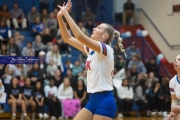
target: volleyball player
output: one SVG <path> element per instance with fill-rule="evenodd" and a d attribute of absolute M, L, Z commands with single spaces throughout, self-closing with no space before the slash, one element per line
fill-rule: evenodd
<path fill-rule="evenodd" d="M 180 111 L 180 106 L 179 102 L 180 98 L 180 55 L 179 55 L 175 58 L 174 63 L 174 68 L 177 72 L 177 75 L 176 75 L 171 79 L 169 84 L 170 88 L 172 102 L 171 105 L 171 112 L 168 116 L 168 120 L 174 119 L 175 120 L 179 120 L 180 118 L 180 113 L 179 115 Z"/>
<path fill-rule="evenodd" d="M 88 57 L 86 62 L 87 78 L 87 92 L 90 94 L 89 101 L 85 107 L 78 113 L 74 119 L 75 120 L 110 120 L 114 119 L 116 112 L 116 105 L 114 97 L 112 93 L 113 88 L 113 84 L 112 77 L 114 66 L 114 52 L 112 48 L 111 49 L 110 44 L 114 39 L 116 35 L 118 38 L 119 46 L 122 52 L 123 51 L 124 51 L 122 43 L 121 45 L 122 40 L 120 37 L 120 33 L 114 29 L 111 25 L 104 23 L 101 24 L 94 28 L 91 37 L 87 37 L 79 28 L 68 13 L 68 9 L 70 9 L 72 5 L 71 1 L 69 0 L 68 0 L 67 4 L 62 6 L 58 6 L 61 10 L 59 11 L 57 16 L 61 34 L 63 38 L 63 40 L 81 51 L 86 53 Z M 70 27 L 75 37 L 75 38 L 71 36 L 66 27 L 62 19 L 62 16 L 64 16 Z"/>

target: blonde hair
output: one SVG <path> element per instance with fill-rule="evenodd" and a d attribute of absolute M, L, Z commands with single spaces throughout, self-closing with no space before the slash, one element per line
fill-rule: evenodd
<path fill-rule="evenodd" d="M 118 38 L 118 43 L 120 44 L 118 44 L 121 51 L 122 52 L 124 52 L 124 53 L 127 59 L 127 57 L 125 53 L 125 50 L 124 48 L 123 50 L 122 39 L 120 36 L 120 32 L 116 30 L 109 24 L 107 24 L 105 23 L 107 27 L 106 26 L 105 31 L 109 36 L 109 37 L 106 42 L 106 44 L 110 44 L 114 39 L 115 37 Z"/>
<path fill-rule="evenodd" d="M 120 36 L 120 32 L 116 30 L 114 32 L 116 37 L 118 38 L 118 43 L 120 44 L 118 44 L 121 51 L 124 52 L 125 52 L 125 49 L 123 49 L 122 40 L 122 38 Z"/>

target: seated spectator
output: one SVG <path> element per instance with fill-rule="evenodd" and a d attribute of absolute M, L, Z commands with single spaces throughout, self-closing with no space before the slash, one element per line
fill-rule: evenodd
<path fill-rule="evenodd" d="M 40 21 L 40 17 L 36 17 L 35 22 L 36 23 L 32 24 L 32 32 L 33 36 L 35 36 L 39 34 L 42 35 L 43 33 L 44 28 L 45 28 L 44 24 Z"/>
<path fill-rule="evenodd" d="M 79 56 L 79 59 L 82 67 L 84 67 L 87 59 L 87 57 L 86 53 L 82 52 Z"/>
<path fill-rule="evenodd" d="M 27 77 L 29 73 L 32 69 L 33 67 L 33 64 L 24 64 L 24 73 Z M 29 53 L 28 56 L 31 56 Z M 31 50 L 30 53 L 32 54 L 34 53 L 31 53 Z"/>
<path fill-rule="evenodd" d="M 16 46 L 14 38 L 10 38 L 8 43 L 7 44 L 8 55 L 13 56 L 18 56 L 19 54 L 19 49 L 17 45 Z"/>
<path fill-rule="evenodd" d="M 130 69 L 135 65 L 138 73 L 146 73 L 146 69 L 142 61 L 141 60 L 139 55 L 135 54 L 132 59 L 129 63 L 128 65 L 128 69 Z"/>
<path fill-rule="evenodd" d="M 76 99 L 80 100 L 81 104 L 81 108 L 84 108 L 87 103 L 87 96 L 86 87 L 84 81 L 80 79 L 78 79 L 76 87 L 74 90 L 74 95 L 75 99 Z"/>
<path fill-rule="evenodd" d="M 23 43 L 25 36 L 21 35 L 20 32 L 15 32 L 13 36 L 13 37 L 15 41 L 15 43 L 18 47 L 20 52 L 21 50 L 22 52 L 23 47 Z"/>
<path fill-rule="evenodd" d="M 126 62 L 121 55 L 119 55 L 119 59 L 115 59 L 114 62 L 114 78 L 119 79 L 124 79 L 125 77 L 125 76 L 124 72 L 121 71 L 124 71 L 126 64 Z"/>
<path fill-rule="evenodd" d="M 62 72 L 64 71 L 63 64 L 62 63 L 61 54 L 60 56 L 58 45 L 53 45 L 53 49 L 52 50 L 47 52 L 46 59 L 46 63 L 49 64 L 50 63 L 50 59 L 53 59 L 55 63 Z"/>
<path fill-rule="evenodd" d="M 137 104 L 139 108 L 138 113 L 137 115 L 140 116 L 140 115 L 139 111 L 140 112 L 147 110 L 147 103 L 148 101 L 146 99 L 146 92 L 145 94 L 146 88 L 145 83 L 146 81 L 145 80 L 141 80 L 135 87 L 134 98 L 135 103 Z"/>
<path fill-rule="evenodd" d="M 129 80 L 125 78 L 122 82 L 122 86 L 118 89 L 118 95 L 121 99 L 123 104 L 123 113 L 125 113 L 129 114 L 130 110 L 131 111 L 133 104 L 133 97 L 134 95 L 132 87 L 130 87 L 129 82 Z"/>
<path fill-rule="evenodd" d="M 69 78 L 64 78 L 63 83 L 59 86 L 58 91 L 58 97 L 61 102 L 63 111 L 64 111 L 62 115 L 65 118 L 71 117 L 75 115 L 77 114 L 75 113 L 78 113 L 81 107 L 80 106 L 80 101 L 75 99 L 73 99 L 73 90 L 71 86 L 70 87 L 70 82 Z M 67 108 L 72 108 L 70 109 Z M 70 113 L 67 113 L 68 112 Z"/>
<path fill-rule="evenodd" d="M 63 75 L 67 76 L 66 75 L 67 69 L 72 69 L 73 65 L 70 60 L 66 60 L 65 63 L 64 67 L 64 71 Z"/>
<path fill-rule="evenodd" d="M 90 36 L 88 32 L 84 26 L 83 22 L 78 22 L 78 25 L 79 27 L 85 35 L 89 37 Z"/>
<path fill-rule="evenodd" d="M 32 68 L 28 74 L 28 76 L 31 80 L 31 85 L 34 86 L 37 81 L 41 81 L 43 84 L 42 80 L 43 78 L 42 73 L 39 67 L 39 64 L 37 63 L 35 63 Z"/>
<path fill-rule="evenodd" d="M 130 70 L 130 77 L 129 75 L 130 82 L 129 80 L 130 86 L 134 88 L 134 86 L 135 86 L 137 82 L 138 74 L 137 70 L 136 65 L 135 66 L 134 64 Z"/>
<path fill-rule="evenodd" d="M 61 72 L 58 68 L 55 72 L 54 76 L 52 76 L 55 81 L 55 86 L 58 88 L 61 84 L 62 83 L 64 78 L 62 77 Z"/>
<path fill-rule="evenodd" d="M 76 60 L 72 69 L 72 75 L 78 77 L 80 73 L 82 73 L 83 70 L 81 66 L 80 67 L 80 63 L 77 59 L 77 62 Z"/>
<path fill-rule="evenodd" d="M 135 86 L 142 80 L 148 81 L 147 80 L 148 77 L 147 74 L 139 73 L 136 80 L 135 81 Z M 146 86 L 146 83 L 145 84 Z M 147 89 L 147 86 L 146 87 Z"/>
<path fill-rule="evenodd" d="M 11 21 L 10 23 L 11 15 L 11 14 L 9 10 L 7 5 L 5 3 L 2 7 L 2 10 L 0 10 L 0 19 L 5 19 L 6 23 L 6 24 L 10 29 L 11 25 Z"/>
<path fill-rule="evenodd" d="M 7 27 L 4 19 L 1 19 L 0 22 L 0 45 L 4 43 L 5 44 L 7 44 L 8 40 L 11 36 L 12 34 L 10 29 L 8 28 L 10 27 Z"/>
<path fill-rule="evenodd" d="M 90 9 L 91 8 L 86 8 L 86 11 L 84 15 L 83 14 L 81 19 L 85 25 L 89 23 L 86 22 L 91 21 L 92 21 L 93 24 L 95 19 L 93 14 Z"/>
<path fill-rule="evenodd" d="M 121 55 L 121 51 L 119 47 L 118 42 L 116 42 L 116 43 L 113 47 L 115 59 L 117 59 L 117 56 L 120 55 Z"/>
<path fill-rule="evenodd" d="M 27 44 L 24 48 L 23 46 L 22 53 L 21 51 L 22 56 L 28 56 L 29 51 L 32 50 L 34 52 L 35 52 L 33 48 L 32 47 L 32 43 L 31 42 L 27 42 Z"/>
<path fill-rule="evenodd" d="M 162 109 L 163 113 L 163 116 L 166 117 L 167 117 L 168 113 L 167 115 L 168 110 L 169 112 L 171 108 L 171 98 L 169 84 L 169 78 L 163 77 L 162 80 L 162 88 L 163 96 L 163 100 L 161 104 Z"/>
<path fill-rule="evenodd" d="M 48 66 L 47 65 L 47 70 L 46 70 L 48 75 L 50 76 L 54 76 L 56 70 L 58 69 L 56 64 L 55 64 L 53 59 L 50 59 L 50 62 Z"/>
<path fill-rule="evenodd" d="M 39 54 L 38 59 L 39 57 L 39 63 L 38 61 L 41 72 L 42 71 L 44 78 L 48 78 L 46 76 L 47 71 L 46 73 L 47 65 L 45 61 L 45 57 L 46 53 L 44 51 L 40 51 Z"/>
<path fill-rule="evenodd" d="M 41 12 L 40 18 L 44 25 L 46 22 L 46 21 L 49 17 L 49 15 L 47 9 L 43 9 L 42 14 Z"/>
<path fill-rule="evenodd" d="M 25 82 L 25 86 L 23 88 L 23 92 L 22 96 L 25 103 L 27 109 L 30 105 L 32 109 L 32 119 L 35 119 L 36 105 L 34 101 L 34 95 L 33 97 L 34 93 L 34 89 L 31 85 L 31 81 L 30 78 L 26 78 Z"/>
<path fill-rule="evenodd" d="M 124 117 L 122 113 L 123 112 L 122 108 L 123 104 L 122 106 L 122 100 L 119 98 L 116 87 L 114 85 L 113 87 L 113 91 L 112 91 L 116 102 L 117 108 L 117 114 L 118 112 L 117 117 L 119 119 Z"/>
<path fill-rule="evenodd" d="M 46 50 L 46 44 L 45 46 L 42 42 L 42 39 L 40 35 L 37 35 L 35 38 L 35 40 L 32 45 L 32 47 L 35 51 L 35 56 L 38 56 L 40 51 Z"/>
<path fill-rule="evenodd" d="M 22 9 L 18 8 L 18 3 L 15 2 L 13 5 L 13 9 L 11 10 L 12 22 L 15 29 L 18 30 L 19 29 L 19 25 L 17 25 L 21 23 L 22 25 L 22 29 L 26 29 L 27 27 L 27 21 L 25 17 L 24 13 Z"/>
<path fill-rule="evenodd" d="M 57 97 L 58 93 L 57 88 L 54 84 L 54 79 L 50 79 L 50 81 L 49 85 L 45 86 L 44 90 L 45 92 L 45 102 L 49 108 L 50 110 L 50 114 L 52 120 L 53 118 L 53 120 L 59 117 L 60 119 L 61 117 L 61 106 L 60 102 Z"/>
<path fill-rule="evenodd" d="M 154 72 L 156 76 L 157 74 L 158 76 L 158 67 L 156 61 L 156 57 L 155 57 L 151 58 L 151 60 L 147 63 L 145 64 L 147 71 L 147 73 L 152 72 Z"/>
<path fill-rule="evenodd" d="M 84 69 L 78 78 L 79 81 L 79 79 L 83 80 L 83 81 L 86 87 L 87 85 L 87 73 L 86 69 Z"/>
<path fill-rule="evenodd" d="M 37 81 L 35 86 L 34 95 L 34 100 L 36 104 L 36 109 L 39 114 L 39 119 L 42 119 L 44 116 L 44 119 L 47 119 L 49 117 L 47 113 L 44 112 L 44 106 L 43 108 L 44 104 L 45 96 L 44 92 L 43 87 L 40 81 Z"/>
<path fill-rule="evenodd" d="M 29 120 L 31 119 L 27 116 L 26 107 L 24 100 L 22 98 L 22 93 L 23 93 L 22 89 L 18 86 L 18 82 L 17 78 L 12 78 L 11 83 L 11 85 L 8 90 L 8 104 L 11 106 L 12 110 L 12 115 L 11 120 L 15 120 L 16 118 L 16 110 L 18 106 L 20 106 L 22 110 L 24 119 Z"/>
<path fill-rule="evenodd" d="M 58 89 L 57 96 L 59 100 L 73 99 L 73 90 L 71 86 L 70 87 L 70 82 L 69 77 L 68 79 L 67 77 L 63 79 L 63 84 L 62 82 Z"/>
<path fill-rule="evenodd" d="M 7 67 L 6 73 L 3 77 L 3 81 L 6 93 L 11 83 L 11 80 L 14 76 L 14 70 L 11 68 L 9 68 Z"/>
<path fill-rule="evenodd" d="M 147 89 L 150 89 L 152 86 L 154 82 L 158 82 L 160 80 L 155 76 L 154 72 L 150 72 L 148 76 L 148 79 L 146 81 L 146 85 Z"/>
<path fill-rule="evenodd" d="M 128 25 L 127 22 L 128 21 L 132 18 L 133 22 L 133 25 L 137 24 L 136 23 L 135 13 L 134 10 L 135 12 L 135 7 L 134 3 L 131 2 L 131 0 L 126 0 L 128 1 L 124 4 L 123 9 L 124 7 L 123 18 L 123 25 Z"/>
<path fill-rule="evenodd" d="M 53 38 L 54 40 L 53 35 L 51 35 L 50 31 L 47 27 L 45 30 L 44 28 L 44 34 L 40 36 L 42 36 L 42 43 L 45 45 L 47 45 L 47 50 L 52 50 L 53 45 L 52 44 Z M 55 36 L 55 35 L 54 34 L 54 36 Z"/>
<path fill-rule="evenodd" d="M 24 68 L 23 64 L 16 64 L 13 69 L 14 69 L 15 73 L 14 71 L 14 76 L 17 77 L 19 77 L 24 74 Z"/>
<path fill-rule="evenodd" d="M 66 74 L 67 72 L 66 77 L 68 77 L 70 79 L 71 85 L 74 89 L 77 82 L 77 76 L 73 76 L 72 74 L 72 70 L 71 69 L 67 69 Z"/>
<path fill-rule="evenodd" d="M 24 87 L 25 86 L 25 82 L 26 76 L 24 74 L 20 76 L 18 80 L 18 84 L 20 87 Z"/>
<path fill-rule="evenodd" d="M 128 57 L 129 62 L 135 54 L 139 55 L 140 57 L 141 55 L 139 48 L 137 48 L 136 43 L 134 41 L 130 44 L 132 45 L 126 48 L 126 53 Z"/>
<path fill-rule="evenodd" d="M 1 44 L 0 55 L 1 56 L 7 56 L 8 55 L 7 46 L 5 44 Z"/>
<path fill-rule="evenodd" d="M 38 13 L 35 6 L 33 7 L 32 7 L 30 12 L 28 14 L 28 21 L 30 24 L 35 23 L 37 17 L 40 17 L 39 11 Z"/>
<path fill-rule="evenodd" d="M 148 106 L 148 110 L 152 110 L 150 111 L 155 110 L 159 111 L 163 109 L 162 108 L 161 104 L 163 100 L 164 96 L 163 97 L 163 92 L 161 86 L 159 82 L 154 82 L 151 88 L 150 89 L 148 95 L 147 93 Z"/>
<path fill-rule="evenodd" d="M 58 19 L 54 18 L 54 13 L 52 12 L 51 11 L 50 16 L 46 21 L 46 27 L 50 29 L 51 32 L 49 32 L 53 35 L 51 36 L 56 36 L 57 31 L 57 27 L 58 23 L 57 25 L 57 20 Z"/>
<path fill-rule="evenodd" d="M 2 79 L 3 80 L 5 76 L 7 71 L 6 70 L 6 66 L 8 65 L 4 64 L 0 64 L 0 79 Z"/>

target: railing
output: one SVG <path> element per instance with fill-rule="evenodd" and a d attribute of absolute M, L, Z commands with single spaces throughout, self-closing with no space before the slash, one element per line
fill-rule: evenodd
<path fill-rule="evenodd" d="M 138 8 L 137 10 L 138 12 L 142 12 L 144 15 L 149 21 L 152 25 L 162 38 L 164 41 L 171 49 L 180 48 L 180 44 L 174 45 L 170 45 L 168 41 L 167 40 L 160 31 L 151 19 L 147 14 L 142 8 Z"/>
<path fill-rule="evenodd" d="M 126 48 L 131 45 L 132 41 L 135 41 L 136 42 L 136 46 L 140 49 L 141 53 L 141 57 L 144 62 L 148 62 L 151 58 L 157 56 L 153 49 L 151 47 L 148 43 L 146 39 L 142 37 L 133 36 L 133 37 L 125 39 L 124 41 L 123 39 L 123 44 L 125 48 Z M 163 76 L 171 78 L 172 76 L 164 65 L 160 63 L 158 66 L 159 67 L 159 71 L 158 71 L 161 76 Z"/>

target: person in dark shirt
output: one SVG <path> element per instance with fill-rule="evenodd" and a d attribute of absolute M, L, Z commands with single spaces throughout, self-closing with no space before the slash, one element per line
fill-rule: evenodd
<path fill-rule="evenodd" d="M 41 71 L 39 67 L 39 64 L 37 63 L 36 62 L 33 66 L 33 67 L 29 73 L 29 77 L 31 80 L 31 85 L 34 86 L 37 80 L 38 82 L 38 80 L 42 81 L 43 76 Z"/>
<path fill-rule="evenodd" d="M 156 57 L 152 57 L 154 58 L 151 58 L 151 60 L 145 64 L 147 71 L 147 73 L 152 72 L 152 71 L 156 74 L 154 75 L 158 75 L 158 67 L 156 61 Z"/>
<path fill-rule="evenodd" d="M 1 20 L 0 21 L 0 45 L 2 43 L 7 44 L 8 40 L 11 36 L 11 31 L 8 26 L 7 27 L 4 19 L 3 19 Z"/>
<path fill-rule="evenodd" d="M 124 4 L 123 9 L 124 7 L 123 18 L 123 25 L 127 25 L 127 19 L 129 22 L 130 17 L 131 18 L 133 19 L 133 25 L 137 24 L 134 22 L 136 21 L 135 18 L 135 11 L 134 13 L 135 5 L 130 1 L 132 0 L 126 0 L 128 1 Z"/>
<path fill-rule="evenodd" d="M 83 80 L 80 79 L 77 81 L 77 85 L 75 89 L 74 90 L 74 94 L 75 98 L 80 100 L 81 104 L 82 109 L 84 106 L 85 108 L 85 106 L 87 102 L 87 95 L 86 88 L 85 84 Z"/>
<path fill-rule="evenodd" d="M 39 117 L 40 119 L 44 117 L 45 119 L 49 117 L 45 112 L 44 114 L 44 107 L 43 109 L 44 102 L 44 98 L 45 96 L 42 84 L 40 81 L 37 81 L 35 86 L 34 95 L 34 99 L 36 103 L 37 112 L 39 113 Z"/>
<path fill-rule="evenodd" d="M 27 109 L 29 105 L 30 106 L 32 107 L 32 119 L 35 119 L 36 105 L 33 99 L 34 90 L 32 86 L 31 87 L 31 82 L 30 78 L 26 78 L 25 83 L 25 85 L 23 89 L 23 95 L 22 95 L 25 103 L 26 105 L 26 107 Z"/>
<path fill-rule="evenodd" d="M 169 80 L 170 82 L 169 78 L 163 77 L 162 79 L 162 83 L 161 87 L 162 85 L 163 98 L 161 103 L 160 101 L 161 105 L 160 103 L 163 112 L 163 116 L 166 117 L 168 116 L 167 112 L 171 110 L 171 97 L 169 85 Z"/>
<path fill-rule="evenodd" d="M 8 94 L 8 103 L 12 108 L 12 115 L 11 120 L 15 120 L 16 118 L 16 112 L 17 106 L 21 106 L 21 107 L 23 114 L 23 115 L 26 120 L 30 120 L 30 119 L 27 115 L 26 110 L 26 106 L 24 100 L 22 98 L 22 90 L 18 85 L 18 79 L 16 78 L 12 78 L 11 82 L 11 86 L 9 87 Z"/>
<path fill-rule="evenodd" d="M 55 81 L 55 86 L 58 88 L 61 84 L 62 83 L 64 78 L 62 77 L 61 72 L 58 68 L 55 72 L 55 75 L 51 77 L 50 76 L 50 80 L 52 77 Z"/>
<path fill-rule="evenodd" d="M 158 111 L 162 110 L 161 102 L 163 101 L 164 95 L 163 97 L 162 85 L 161 87 L 160 82 L 154 82 L 151 88 L 150 89 L 148 95 L 147 93 L 148 106 L 148 110 L 158 110 Z"/>

